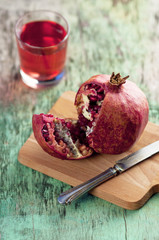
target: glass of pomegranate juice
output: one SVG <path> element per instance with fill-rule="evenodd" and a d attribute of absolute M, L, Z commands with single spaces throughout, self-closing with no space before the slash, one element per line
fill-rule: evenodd
<path fill-rule="evenodd" d="M 50 86 L 55 84 L 61 80 L 64 75 L 64 68 L 66 59 L 66 55 L 67 45 L 69 33 L 69 26 L 67 20 L 60 14 L 56 12 L 41 10 L 43 11 L 36 11 L 30 12 L 21 17 L 17 22 L 15 31 L 20 61 L 20 73 L 22 77 L 23 82 L 30 87 L 35 88 Z"/>

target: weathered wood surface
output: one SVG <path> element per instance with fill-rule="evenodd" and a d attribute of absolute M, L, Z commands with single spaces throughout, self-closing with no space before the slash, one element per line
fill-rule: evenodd
<path fill-rule="evenodd" d="M 95 154 L 84 160 L 83 159 L 76 161 L 61 160 L 50 155 L 43 151 L 35 139 L 34 134 L 30 136 L 20 150 L 18 157 L 18 161 L 24 165 L 70 185 L 73 186 L 77 186 L 99 174 L 108 168 L 114 166 L 115 162 L 124 157 L 129 155 L 146 146 L 158 140 L 159 138 L 159 125 L 148 122 L 143 134 L 137 143 L 129 150 L 121 154 L 116 155 L 104 154 Z M 106 182 L 97 187 L 90 192 L 93 195 L 108 201 L 126 209 L 133 210 L 138 209 L 145 204 L 154 193 L 159 192 L 159 154 L 156 154 L 145 161 L 130 169 L 125 173 Z M 77 118 L 77 114 L 75 106 L 74 107 L 75 92 L 71 91 L 68 91 L 63 93 L 50 111 L 53 115 L 68 118 Z"/>
<path fill-rule="evenodd" d="M 69 90 L 76 91 L 81 83 L 94 74 L 103 73 L 120 72 L 124 75 L 130 74 L 131 80 L 136 82 L 144 91 L 150 103 L 150 120 L 159 124 L 159 96 L 158 91 L 159 83 L 158 79 L 159 71 L 158 63 L 159 49 L 159 5 L 157 0 L 130 0 L 86 1 L 62 0 L 58 1 L 14 0 L 0 0 L 0 108 L 1 112 L 0 119 L 0 233 L 0 240 L 43 239 L 50 240 L 57 239 L 74 239 L 78 240 L 85 239 L 99 240 L 112 239 L 159 239 L 159 194 L 154 195 L 141 209 L 134 211 L 125 210 L 110 203 L 92 196 L 88 194 L 71 205 L 66 207 L 58 204 L 57 199 L 59 194 L 70 186 L 23 166 L 17 160 L 18 152 L 31 133 L 31 119 L 33 113 L 47 112 L 63 92 Z M 14 33 L 14 25 L 18 17 L 28 10 L 45 9 L 59 11 L 66 16 L 70 24 L 71 30 L 69 42 L 66 80 L 55 87 L 41 91 L 36 91 L 23 86 L 18 72 L 19 63 Z"/>

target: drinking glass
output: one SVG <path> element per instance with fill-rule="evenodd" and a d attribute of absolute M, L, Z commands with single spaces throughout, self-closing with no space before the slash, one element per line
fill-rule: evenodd
<path fill-rule="evenodd" d="M 34 88 L 38 88 L 50 86 L 55 84 L 59 82 L 63 77 L 65 73 L 65 67 L 67 46 L 69 34 L 69 25 L 66 19 L 60 14 L 56 12 L 52 11 L 39 10 L 26 13 L 24 16 L 20 17 L 16 24 L 15 30 L 20 62 L 20 72 L 23 82 L 30 87 Z"/>

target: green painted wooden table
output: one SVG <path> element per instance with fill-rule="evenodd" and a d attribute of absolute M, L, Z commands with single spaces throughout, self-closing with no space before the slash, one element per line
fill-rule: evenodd
<path fill-rule="evenodd" d="M 19 150 L 32 132 L 31 119 L 33 113 L 47 112 L 64 91 L 72 90 L 77 91 L 79 85 L 93 75 L 103 73 L 120 72 L 124 75 L 130 74 L 131 80 L 137 83 L 145 93 L 149 101 L 150 107 L 150 121 L 154 122 L 159 124 L 159 96 L 158 91 L 159 83 L 158 79 L 159 73 L 158 61 L 159 57 L 159 5 L 157 0 L 110 0 L 106 1 L 84 0 L 71 1 L 27 0 L 0 0 L 0 7 L 0 132 L 0 240 L 23 240 L 27 239 L 48 240 L 69 239 L 82 240 L 131 239 L 148 240 L 159 239 L 159 194 L 155 194 L 143 207 L 138 210 L 132 211 L 123 209 L 108 202 L 87 194 L 69 206 L 62 206 L 57 202 L 57 198 L 61 192 L 69 188 L 70 186 L 26 167 L 20 164 L 17 159 Z M 14 31 L 15 22 L 20 15 L 29 10 L 45 9 L 59 11 L 66 16 L 70 24 L 71 31 L 69 42 L 66 68 L 67 72 L 66 79 L 53 88 L 37 91 L 30 89 L 23 85 L 19 75 L 19 61 L 16 46 Z"/>

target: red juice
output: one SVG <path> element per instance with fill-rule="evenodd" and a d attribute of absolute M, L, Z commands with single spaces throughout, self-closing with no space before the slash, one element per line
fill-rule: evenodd
<path fill-rule="evenodd" d="M 19 52 L 21 67 L 21 69 L 23 72 L 31 77 L 40 81 L 50 80 L 54 78 L 63 71 L 65 62 L 66 54 L 67 42 L 67 38 L 64 42 L 64 39 L 67 33 L 63 26 L 53 21 L 33 21 L 35 22 L 30 22 L 24 25 L 23 26 L 19 37 L 21 41 L 17 41 Z"/>

